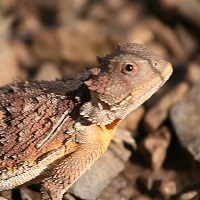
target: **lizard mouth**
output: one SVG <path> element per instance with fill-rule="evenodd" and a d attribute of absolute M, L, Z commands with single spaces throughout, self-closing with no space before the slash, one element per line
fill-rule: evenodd
<path fill-rule="evenodd" d="M 167 63 L 165 67 L 166 67 L 166 68 L 162 74 L 161 75 L 163 78 L 163 84 L 169 79 L 172 74 L 173 70 L 171 63 Z"/>

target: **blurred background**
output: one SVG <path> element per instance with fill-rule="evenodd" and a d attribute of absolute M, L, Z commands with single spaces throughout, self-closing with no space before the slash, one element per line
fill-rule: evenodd
<path fill-rule="evenodd" d="M 0 86 L 10 83 L 15 78 L 26 80 L 34 79 L 45 80 L 52 80 L 76 73 L 87 67 L 96 66 L 96 56 L 103 56 L 112 51 L 121 42 L 136 42 L 147 46 L 172 63 L 174 67 L 174 72 L 168 83 L 147 102 L 130 115 L 126 119 L 118 128 L 117 135 L 106 154 L 71 188 L 70 193 L 65 195 L 64 199 L 133 200 L 167 199 L 188 200 L 200 200 L 200 170 L 199 166 L 200 158 L 200 51 L 199 47 L 200 37 L 200 0 L 194 0 L 67 0 L 0 0 Z M 39 185 L 23 189 L 3 192 L 3 196 L 15 199 L 31 200 L 40 199 Z"/>

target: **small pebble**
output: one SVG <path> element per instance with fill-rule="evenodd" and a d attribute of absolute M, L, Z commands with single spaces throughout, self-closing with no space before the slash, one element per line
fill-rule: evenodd
<path fill-rule="evenodd" d="M 197 191 L 192 191 L 185 193 L 181 194 L 179 199 L 177 200 L 193 200 L 193 198 L 197 197 L 198 194 Z"/>

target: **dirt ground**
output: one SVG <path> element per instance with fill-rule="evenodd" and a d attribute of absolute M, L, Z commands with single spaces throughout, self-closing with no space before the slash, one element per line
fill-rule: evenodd
<path fill-rule="evenodd" d="M 10 83 L 15 78 L 26 80 L 52 80 L 76 73 L 87 67 L 96 66 L 96 56 L 103 56 L 110 52 L 117 47 L 117 43 L 132 42 L 144 44 L 172 63 L 174 71 L 172 76 L 165 86 L 158 91 L 154 96 L 127 118 L 120 126 L 121 133 L 128 131 L 130 139 L 134 138 L 137 146 L 135 149 L 126 136 L 122 136 L 124 152 L 129 152 L 129 157 L 120 164 L 121 170 L 113 177 L 107 177 L 108 183 L 100 190 L 96 188 L 98 196 L 90 199 L 109 200 L 160 200 L 164 199 L 185 200 L 196 200 L 200 199 L 200 76 L 200 0 L 194 0 L 74 0 L 0 0 L 0 86 Z M 3 196 L 15 199 L 31 200 L 40 198 L 39 185 L 3 192 Z M 63 199 L 85 199 L 80 195 L 72 192 Z"/>

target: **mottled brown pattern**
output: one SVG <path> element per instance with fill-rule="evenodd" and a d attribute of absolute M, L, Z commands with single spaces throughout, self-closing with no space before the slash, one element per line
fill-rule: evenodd
<path fill-rule="evenodd" d="M 1 112 L 5 117 L 1 118 L 0 131 L 0 170 L 6 167 L 16 166 L 25 161 L 31 161 L 41 156 L 41 155 L 61 146 L 64 140 L 69 137 L 67 134 L 58 134 L 58 138 L 55 138 L 47 147 L 37 150 L 36 145 L 45 135 L 45 133 L 48 133 L 64 112 L 66 109 L 70 112 L 82 104 L 84 101 L 79 102 L 73 98 L 77 95 L 75 90 L 74 93 L 70 93 L 71 99 L 67 96 L 69 92 L 65 86 L 68 85 L 67 81 L 55 81 L 52 89 L 50 84 L 43 82 L 29 82 L 31 83 L 16 82 L 11 85 L 1 88 L 0 104 Z M 67 130 L 67 123 L 62 128 Z M 70 84 L 73 83 L 70 79 Z"/>
<path fill-rule="evenodd" d="M 147 48 L 137 44 L 124 44 L 111 54 L 103 58 L 98 58 L 99 66 L 88 70 L 80 74 L 64 79 L 49 82 L 41 81 L 25 82 L 17 81 L 0 89 L 0 191 L 8 190 L 24 184 L 38 181 L 42 183 L 42 200 L 61 200 L 63 195 L 70 186 L 104 153 L 113 137 L 118 123 L 131 112 L 149 98 L 165 83 L 172 73 L 172 65 L 152 52 Z"/>

